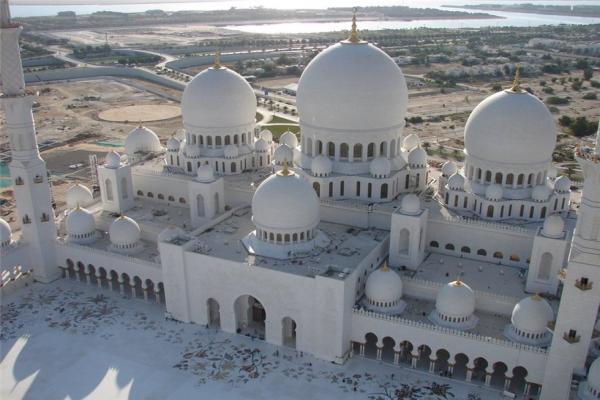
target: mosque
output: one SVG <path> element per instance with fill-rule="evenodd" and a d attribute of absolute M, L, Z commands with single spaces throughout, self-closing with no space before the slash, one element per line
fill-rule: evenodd
<path fill-rule="evenodd" d="M 570 203 L 571 181 L 557 176 L 551 160 L 557 137 L 553 118 L 542 101 L 520 88 L 518 76 L 512 87 L 489 96 L 472 111 L 465 128 L 465 164 L 445 163 L 439 176 L 429 171 L 427 155 L 417 135 L 404 132 L 408 93 L 402 70 L 381 49 L 360 39 L 354 20 L 351 37 L 324 50 L 309 63 L 299 81 L 297 95 L 300 136 L 287 132 L 276 140 L 270 131 L 257 129 L 255 92 L 241 76 L 218 63 L 193 77 L 182 97 L 183 128 L 163 145 L 152 130 L 139 125 L 125 140 L 125 154 L 109 153 L 97 169 L 100 197 L 79 184 L 67 191 L 68 210 L 55 216 L 45 163 L 39 155 L 31 107 L 34 97 L 25 89 L 18 42 L 21 27 L 11 22 L 7 1 L 3 0 L 0 20 L 2 101 L 12 153 L 10 167 L 21 230 L 13 234 L 7 222 L 0 220 L 1 272 L 28 271 L 40 283 L 66 277 L 163 304 L 172 319 L 257 337 L 275 345 L 288 346 L 341 365 L 350 357 L 367 357 L 545 400 L 566 400 L 575 381 L 580 399 L 600 399 L 600 361 L 593 361 L 599 352 L 600 258 L 600 137 L 593 146 L 578 148 L 577 157 L 585 179 L 580 206 L 575 213 Z"/>

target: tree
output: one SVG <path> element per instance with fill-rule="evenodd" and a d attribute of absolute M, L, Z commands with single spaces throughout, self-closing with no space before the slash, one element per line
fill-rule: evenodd
<path fill-rule="evenodd" d="M 590 135 L 594 133 L 596 127 L 594 123 L 588 121 L 586 117 L 580 116 L 582 117 L 577 117 L 570 127 L 571 132 L 574 136 L 581 137 Z"/>
<path fill-rule="evenodd" d="M 593 76 L 593 70 L 591 67 L 587 67 L 589 68 L 584 69 L 583 74 L 583 79 L 589 81 Z"/>
<path fill-rule="evenodd" d="M 570 116 L 566 115 L 564 115 L 560 117 L 558 121 L 560 125 L 566 127 L 570 126 L 573 121 L 573 120 Z"/>

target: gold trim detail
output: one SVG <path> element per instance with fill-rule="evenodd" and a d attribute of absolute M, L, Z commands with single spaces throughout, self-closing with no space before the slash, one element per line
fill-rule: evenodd
<path fill-rule="evenodd" d="M 221 67 L 221 54 L 220 50 L 217 50 L 215 53 L 213 68 L 218 69 L 222 68 Z"/>
<path fill-rule="evenodd" d="M 352 24 L 350 36 L 349 35 L 348 41 L 351 43 L 359 43 L 360 41 L 358 34 L 356 19 L 357 10 L 356 6 L 353 10 Z"/>
<path fill-rule="evenodd" d="M 515 75 L 512 86 L 509 91 L 516 92 L 521 92 L 522 90 L 520 86 L 521 74 L 521 66 L 517 64 L 515 72 Z"/>

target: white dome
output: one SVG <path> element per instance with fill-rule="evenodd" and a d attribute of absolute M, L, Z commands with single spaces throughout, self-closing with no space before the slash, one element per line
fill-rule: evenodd
<path fill-rule="evenodd" d="M 118 168 L 121 164 L 121 159 L 119 154 L 115 151 L 111 151 L 106 155 L 105 160 L 105 167 L 113 169 Z"/>
<path fill-rule="evenodd" d="M 9 224 L 4 220 L 5 219 L 0 218 L 0 247 L 5 247 L 9 245 L 11 243 L 12 239 L 12 231 Z"/>
<path fill-rule="evenodd" d="M 503 197 L 503 189 L 501 185 L 497 184 L 492 184 L 487 187 L 485 192 L 485 196 L 487 200 L 496 201 L 500 201 Z"/>
<path fill-rule="evenodd" d="M 504 164 L 532 164 L 550 162 L 556 141 L 556 135 L 554 119 L 545 105 L 536 97 L 524 91 L 514 92 L 510 90 L 504 90 L 490 96 L 477 105 L 469 117 L 465 127 L 465 150 L 468 155 L 486 161 L 496 162 Z"/>
<path fill-rule="evenodd" d="M 420 140 L 419 136 L 413 133 L 408 135 L 404 138 L 404 139 L 402 143 L 402 148 L 406 151 L 410 151 L 417 147 L 419 147 L 421 143 Z"/>
<path fill-rule="evenodd" d="M 454 190 L 464 190 L 465 178 L 461 175 L 458 173 L 453 173 L 455 174 L 451 175 L 448 181 L 447 185 L 449 189 Z"/>
<path fill-rule="evenodd" d="M 130 131 L 125 141 L 124 147 L 127 155 L 131 156 L 138 152 L 159 152 L 163 150 L 158 137 L 155 132 L 141 125 Z"/>
<path fill-rule="evenodd" d="M 523 299 L 518 303 L 514 307 L 511 318 L 512 325 L 518 330 L 528 333 L 543 333 L 546 331 L 548 323 L 554 319 L 554 313 L 549 303 L 538 295 L 534 295 Z"/>
<path fill-rule="evenodd" d="M 82 206 L 86 206 L 93 201 L 93 196 L 91 190 L 85 186 L 81 184 L 77 183 L 68 189 L 66 195 L 66 200 L 67 208 L 72 209 L 76 207 L 77 205 Z"/>
<path fill-rule="evenodd" d="M 266 140 L 261 137 L 255 143 L 255 150 L 260 152 L 264 152 L 268 150 L 269 146 L 269 145 Z"/>
<path fill-rule="evenodd" d="M 112 244 L 119 247 L 133 246 L 139 241 L 141 234 L 139 226 L 133 219 L 125 216 L 121 216 L 112 222 L 109 228 L 109 237 Z"/>
<path fill-rule="evenodd" d="M 210 182 L 215 180 L 214 174 L 212 166 L 208 164 L 204 164 L 197 169 L 197 175 L 196 180 L 200 182 Z"/>
<path fill-rule="evenodd" d="M 298 140 L 296 135 L 290 131 L 287 131 L 281 135 L 279 141 L 281 144 L 285 144 L 291 148 L 293 149 L 297 147 L 298 145 Z"/>
<path fill-rule="evenodd" d="M 259 137 L 264 140 L 268 143 L 271 143 L 273 139 L 273 136 L 270 130 L 265 129 L 260 132 Z"/>
<path fill-rule="evenodd" d="M 596 391 L 600 391 L 600 358 L 596 358 L 592 363 L 588 371 L 587 378 L 587 385 Z"/>
<path fill-rule="evenodd" d="M 452 161 L 446 161 L 443 165 L 441 171 L 442 171 L 442 175 L 446 177 L 449 177 L 455 174 L 458 170 L 456 163 Z"/>
<path fill-rule="evenodd" d="M 254 124 L 256 112 L 256 99 L 253 89 L 241 75 L 225 67 L 216 68 L 212 67 L 199 73 L 187 84 L 182 97 L 181 106 L 184 125 L 188 130 L 193 132 L 199 128 L 229 128 Z"/>
<path fill-rule="evenodd" d="M 345 134 L 349 131 L 370 131 L 396 127 L 403 127 L 408 99 L 408 92 L 405 80 L 401 70 L 387 54 L 378 48 L 365 42 L 355 44 L 342 42 L 329 47 L 316 56 L 306 67 L 298 83 L 297 98 L 297 106 L 301 124 L 335 130 Z"/>
<path fill-rule="evenodd" d="M 384 178 L 389 176 L 391 171 L 391 163 L 387 158 L 383 157 L 377 157 L 371 161 L 370 166 L 370 172 L 371 176 L 379 178 Z"/>
<path fill-rule="evenodd" d="M 539 202 L 543 202 L 547 201 L 552 193 L 552 189 L 548 186 L 544 184 L 540 185 L 538 185 L 533 188 L 532 193 L 532 199 L 535 201 Z"/>
<path fill-rule="evenodd" d="M 401 299 L 403 287 L 401 277 L 394 271 L 385 266 L 370 273 L 365 284 L 365 294 L 370 304 L 386 304 L 390 306 L 395 305 Z"/>
<path fill-rule="evenodd" d="M 554 186 L 554 190 L 559 193 L 569 193 L 572 182 L 567 176 L 564 175 L 559 177 L 555 180 Z"/>
<path fill-rule="evenodd" d="M 427 155 L 426 151 L 422 148 L 421 147 L 417 147 L 410 151 L 410 152 L 408 156 L 408 164 L 412 167 L 422 167 L 426 166 L 427 162 Z"/>
<path fill-rule="evenodd" d="M 311 171 L 314 176 L 329 176 L 332 171 L 332 163 L 328 156 L 323 155 L 319 155 L 312 160 L 311 165 Z"/>
<path fill-rule="evenodd" d="M 232 144 L 231 145 L 227 145 L 224 149 L 224 157 L 227 158 L 233 158 L 238 157 L 239 153 L 239 150 L 237 146 Z"/>
<path fill-rule="evenodd" d="M 402 213 L 406 214 L 410 214 L 412 215 L 420 213 L 421 209 L 420 198 L 416 195 L 411 193 L 404 196 L 401 202 L 401 209 Z"/>
<path fill-rule="evenodd" d="M 269 230 L 298 231 L 316 228 L 320 220 L 319 214 L 320 210 L 319 200 L 313 188 L 307 180 L 290 171 L 286 176 L 282 172 L 272 175 L 260 184 L 253 196 L 252 205 L 253 220 L 256 226 L 262 229 Z"/>
<path fill-rule="evenodd" d="M 281 164 L 285 161 L 289 162 L 290 164 L 293 160 L 293 151 L 289 146 L 285 144 L 280 144 L 276 149 L 273 156 L 277 164 Z"/>
<path fill-rule="evenodd" d="M 439 314 L 450 317 L 462 318 L 471 316 L 475 309 L 475 296 L 473 290 L 463 282 L 459 280 L 448 283 L 437 294 L 435 307 Z"/>
<path fill-rule="evenodd" d="M 177 237 L 179 237 L 185 234 L 183 230 L 181 228 L 174 226 L 170 226 L 164 229 L 158 234 L 157 239 L 158 242 L 164 242 L 169 241 Z"/>
<path fill-rule="evenodd" d="M 178 151 L 180 147 L 180 141 L 174 136 L 167 140 L 167 150 L 172 151 Z"/>
<path fill-rule="evenodd" d="M 71 236 L 87 235 L 95 231 L 96 227 L 94 218 L 92 214 L 84 208 L 78 207 L 68 212 L 65 223 L 67 234 Z"/>
<path fill-rule="evenodd" d="M 565 226 L 564 221 L 559 215 L 553 214 L 546 218 L 543 225 L 542 232 L 543 236 L 554 238 L 558 238 L 563 236 L 564 226 Z"/>
<path fill-rule="evenodd" d="M 186 142 L 185 140 L 180 148 L 180 150 L 184 156 L 190 158 L 195 158 L 200 157 L 201 151 L 200 146 L 191 144 Z"/>

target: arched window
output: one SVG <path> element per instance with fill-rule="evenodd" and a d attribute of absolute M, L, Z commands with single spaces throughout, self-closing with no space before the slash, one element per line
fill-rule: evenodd
<path fill-rule="evenodd" d="M 487 256 L 487 251 L 483 249 L 479 249 L 477 252 L 477 255 L 482 256 Z"/>
<path fill-rule="evenodd" d="M 461 253 L 471 253 L 471 251 L 469 247 L 465 246 L 464 245 L 461 249 Z"/>
<path fill-rule="evenodd" d="M 235 173 L 237 169 L 236 164 L 235 162 L 232 162 L 230 166 L 231 168 L 230 172 L 233 173 Z"/>
<path fill-rule="evenodd" d="M 144 196 L 144 194 L 142 190 L 138 190 L 137 193 L 138 196 Z"/>
<path fill-rule="evenodd" d="M 375 148 L 375 144 L 373 143 L 369 143 L 367 149 L 367 157 L 370 158 L 374 157 Z"/>
<path fill-rule="evenodd" d="M 353 155 L 354 159 L 361 159 L 362 157 L 362 144 L 358 143 L 359 144 L 355 144 L 353 148 Z"/>
<path fill-rule="evenodd" d="M 106 197 L 108 201 L 113 201 L 113 192 L 112 185 L 110 179 L 106 179 L 105 182 L 105 187 Z"/>
<path fill-rule="evenodd" d="M 344 188 L 345 184 L 344 181 L 340 181 L 340 188 L 339 190 L 340 196 L 344 196 Z"/>
<path fill-rule="evenodd" d="M 430 243 L 430 247 L 435 248 L 439 248 L 439 243 L 436 241 L 431 241 Z"/>
<path fill-rule="evenodd" d="M 152 192 L 148 192 L 147 195 L 148 198 L 153 198 L 154 196 Z"/>
<path fill-rule="evenodd" d="M 522 186 L 524 182 L 524 174 L 519 174 L 517 180 L 517 185 L 518 185 Z"/>
<path fill-rule="evenodd" d="M 186 202 L 185 198 L 181 197 L 179 199 L 179 203 L 183 204 L 187 203 Z"/>
<path fill-rule="evenodd" d="M 520 257 L 518 255 L 514 254 L 512 254 L 509 259 L 510 259 L 510 261 L 516 262 L 520 262 Z"/>
<path fill-rule="evenodd" d="M 357 181 L 356 184 L 356 196 L 359 197 L 360 197 L 361 193 L 360 181 Z"/>
<path fill-rule="evenodd" d="M 231 144 L 231 140 L 229 135 L 226 135 L 224 138 L 224 143 L 225 145 L 229 145 Z"/>
<path fill-rule="evenodd" d="M 447 243 L 449 244 L 446 244 L 445 249 L 448 250 L 453 251 L 455 250 L 455 246 L 451 243 Z"/>
<path fill-rule="evenodd" d="M 386 156 L 387 150 L 387 142 L 381 142 L 379 148 L 379 155 L 382 156 Z"/>
<path fill-rule="evenodd" d="M 389 184 L 385 183 L 381 185 L 380 194 L 380 198 L 383 199 L 387 199 L 388 195 L 388 185 Z"/>
<path fill-rule="evenodd" d="M 547 208 L 546 207 L 542 207 L 540 214 L 540 218 L 545 218 L 546 216 L 546 212 Z"/>
<path fill-rule="evenodd" d="M 212 136 L 207 136 L 207 144 L 208 146 L 212 146 L 213 143 Z"/>
<path fill-rule="evenodd" d="M 318 197 L 320 197 L 320 186 L 319 182 L 314 182 L 313 184 L 313 188 L 315 191 Z"/>
<path fill-rule="evenodd" d="M 221 136 L 216 136 L 215 139 L 215 145 L 217 146 L 221 146 L 222 144 L 222 140 Z"/>
<path fill-rule="evenodd" d="M 368 183 L 367 192 L 367 197 L 370 198 L 372 197 L 372 183 Z"/>
<path fill-rule="evenodd" d="M 485 177 L 485 181 L 487 182 L 491 182 L 492 176 L 492 175 L 491 171 L 486 171 Z"/>
<path fill-rule="evenodd" d="M 331 142 L 328 142 L 328 156 L 333 157 L 335 156 L 335 143 Z"/>
<path fill-rule="evenodd" d="M 349 149 L 348 144 L 344 143 L 343 142 L 340 146 L 340 158 L 343 159 L 347 159 L 348 157 Z"/>
<path fill-rule="evenodd" d="M 495 183 L 498 184 L 502 184 L 502 181 L 503 177 L 502 173 L 498 172 L 497 174 L 496 172 L 495 179 Z"/>
<path fill-rule="evenodd" d="M 322 141 L 318 140 L 317 143 L 317 153 L 318 155 L 323 154 L 323 145 Z"/>
<path fill-rule="evenodd" d="M 160 200 L 164 200 L 164 195 L 159 193 L 157 196 L 158 199 Z"/>
<path fill-rule="evenodd" d="M 189 160 L 187 163 L 187 170 L 188 172 L 192 172 L 192 164 Z"/>
<path fill-rule="evenodd" d="M 329 197 L 333 197 L 333 182 L 329 182 L 328 188 L 329 190 Z"/>
<path fill-rule="evenodd" d="M 168 195 L 168 201 L 175 201 L 175 200 L 174 196 L 170 195 L 169 197 Z"/>
<path fill-rule="evenodd" d="M 497 252 L 494 252 L 493 257 L 497 259 L 503 259 L 503 253 L 499 251 L 495 251 Z"/>
<path fill-rule="evenodd" d="M 495 206 L 489 205 L 487 211 L 487 217 L 490 218 L 494 217 L 494 207 Z"/>
<path fill-rule="evenodd" d="M 237 145 L 238 143 L 239 145 L 239 137 L 236 133 L 236 135 L 234 135 L 233 139 L 233 143 Z"/>

